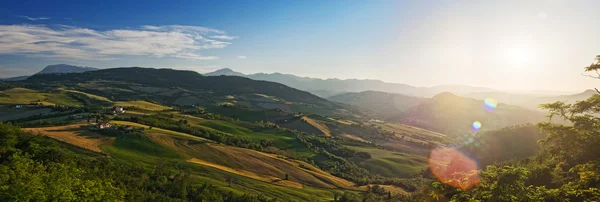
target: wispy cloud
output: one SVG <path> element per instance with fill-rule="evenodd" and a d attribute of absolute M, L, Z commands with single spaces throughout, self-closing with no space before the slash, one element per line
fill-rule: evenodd
<path fill-rule="evenodd" d="M 247 56 L 237 56 L 238 59 L 247 59 Z"/>
<path fill-rule="evenodd" d="M 67 26 L 49 27 L 45 25 L 0 25 L 0 54 L 22 54 L 36 56 L 80 59 L 91 60 L 109 60 L 119 56 L 127 56 L 170 57 L 197 60 L 204 60 L 217 59 L 217 56 L 205 56 L 199 53 L 203 50 L 227 47 L 231 42 L 209 38 L 209 36 L 218 35 L 227 36 L 224 31 L 204 27 L 175 25 L 161 26 L 143 26 L 138 29 L 118 29 L 101 31 L 79 27 Z"/>
<path fill-rule="evenodd" d="M 18 17 L 26 19 L 31 21 L 46 20 L 51 19 L 48 17 L 32 17 L 21 15 L 18 16 Z"/>
<path fill-rule="evenodd" d="M 214 36 L 210 36 L 210 38 L 225 40 L 231 40 L 236 39 L 239 37 L 235 36 L 219 35 L 216 35 Z"/>

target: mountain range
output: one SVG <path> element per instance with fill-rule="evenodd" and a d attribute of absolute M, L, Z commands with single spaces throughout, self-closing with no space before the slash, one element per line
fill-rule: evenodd
<path fill-rule="evenodd" d="M 451 92 L 457 94 L 464 94 L 476 92 L 483 92 L 496 91 L 493 89 L 482 87 L 477 87 L 462 85 L 442 85 L 430 87 L 417 87 L 405 84 L 384 82 L 379 80 L 363 79 L 324 79 L 305 77 L 301 77 L 290 74 L 272 73 L 267 73 L 245 74 L 227 68 L 204 74 L 206 76 L 219 76 L 223 75 L 230 76 L 241 76 L 256 80 L 262 80 L 280 83 L 291 87 L 310 92 L 321 97 L 328 97 L 347 92 L 378 91 L 394 93 L 398 93 L 406 95 L 421 97 L 430 97 L 443 92 Z"/>

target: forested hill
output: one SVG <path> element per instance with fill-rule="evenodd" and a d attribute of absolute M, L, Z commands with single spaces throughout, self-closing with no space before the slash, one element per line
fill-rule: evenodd
<path fill-rule="evenodd" d="M 324 99 L 304 91 L 302 91 L 274 82 L 252 80 L 247 78 L 231 76 L 206 77 L 194 71 L 188 71 L 168 69 L 161 69 L 134 67 L 123 67 L 76 74 L 49 74 L 35 75 L 26 80 L 31 82 L 58 83 L 72 83 L 87 82 L 95 80 L 103 80 L 135 83 L 157 87 L 162 87 L 169 88 L 178 87 L 194 91 L 208 91 L 219 95 L 240 94 L 262 94 L 279 97 L 288 101 L 308 103 L 323 106 L 332 107 L 337 105 Z"/>

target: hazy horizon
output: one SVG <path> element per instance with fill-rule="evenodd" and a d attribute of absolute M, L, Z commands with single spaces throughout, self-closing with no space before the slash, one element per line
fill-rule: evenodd
<path fill-rule="evenodd" d="M 350 79 L 370 79 L 416 86 L 463 85 L 484 87 L 506 91 L 529 91 L 540 90 L 578 92 L 595 87 L 595 80 L 581 75 L 584 67 L 592 63 L 600 44 L 597 38 L 600 32 L 594 19 L 600 19 L 600 13 L 595 11 L 600 5 L 598 1 L 500 1 L 496 2 L 386 1 L 363 3 L 305 1 L 203 2 L 193 2 L 185 5 L 158 3 L 139 4 L 133 3 L 84 3 L 74 1 L 63 7 L 46 1 L 23 3 L 9 2 L 0 12 L 0 78 L 33 74 L 47 65 L 61 63 L 102 68 L 129 66 L 135 66 L 192 70 L 203 73 L 225 68 L 245 73 L 276 72 L 304 77 Z"/>

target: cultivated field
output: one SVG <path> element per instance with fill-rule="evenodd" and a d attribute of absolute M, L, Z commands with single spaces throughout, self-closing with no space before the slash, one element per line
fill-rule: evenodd
<path fill-rule="evenodd" d="M 114 138 L 103 136 L 93 132 L 89 131 L 86 124 L 73 124 L 75 125 L 59 126 L 50 127 L 34 128 L 24 128 L 23 130 L 30 131 L 34 133 L 44 135 L 58 140 L 67 143 L 89 150 L 97 152 L 103 152 L 103 150 L 99 147 L 103 144 L 109 143 L 115 140 Z"/>
<path fill-rule="evenodd" d="M 366 169 L 370 172 L 382 175 L 388 177 L 399 177 L 397 176 L 406 177 L 418 173 L 427 167 L 427 159 L 426 157 L 391 151 L 374 148 L 349 147 L 358 151 L 367 152 L 373 157 L 369 159 L 355 158 L 351 159 L 360 166 Z"/>
<path fill-rule="evenodd" d="M 142 110 L 155 111 L 160 111 L 172 109 L 169 107 L 160 105 L 145 101 L 137 100 L 135 101 L 126 101 L 114 102 L 113 106 L 133 107 L 135 107 Z"/>

